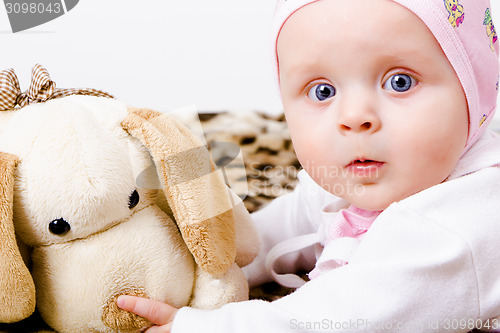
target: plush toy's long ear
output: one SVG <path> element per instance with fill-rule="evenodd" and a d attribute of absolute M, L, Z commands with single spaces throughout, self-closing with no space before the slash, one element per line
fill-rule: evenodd
<path fill-rule="evenodd" d="M 156 165 L 163 190 L 184 240 L 194 257 L 196 263 L 206 271 L 216 276 L 222 275 L 234 263 L 236 254 L 235 233 L 232 199 L 224 182 L 221 170 L 216 171 L 207 149 L 188 129 L 174 120 L 168 115 L 146 109 L 132 109 L 122 122 L 122 126 L 128 133 L 142 142 L 148 149 Z"/>
<path fill-rule="evenodd" d="M 4 153 L 0 153 L 0 322 L 8 323 L 20 321 L 33 313 L 35 306 L 35 287 L 30 273 L 24 263 L 17 244 L 15 234 L 13 222 L 13 206 L 14 176 L 15 168 L 18 162 L 17 158 L 12 155 Z"/>

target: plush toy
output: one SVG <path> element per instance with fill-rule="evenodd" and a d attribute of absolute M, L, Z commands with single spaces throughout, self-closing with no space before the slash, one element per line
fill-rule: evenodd
<path fill-rule="evenodd" d="M 115 301 L 120 294 L 139 295 L 168 303 L 176 307 L 189 306 L 210 309 L 230 302 L 248 299 L 248 286 L 240 268 L 251 262 L 258 251 L 257 237 L 243 203 L 225 184 L 221 172 L 211 161 L 206 147 L 186 128 L 165 114 L 146 109 L 131 108 L 103 93 L 95 90 L 56 89 L 45 70 L 38 65 L 34 67 L 32 83 L 28 92 L 21 94 L 13 70 L 0 73 L 0 129 L 0 323 L 16 322 L 30 315 L 36 305 L 43 319 L 58 332 L 139 332 L 152 324 L 143 319 L 117 308 Z"/>

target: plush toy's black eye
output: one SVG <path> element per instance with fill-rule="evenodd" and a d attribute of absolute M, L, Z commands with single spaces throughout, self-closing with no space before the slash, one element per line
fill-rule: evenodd
<path fill-rule="evenodd" d="M 129 197 L 129 201 L 128 205 L 129 209 L 133 209 L 139 202 L 139 195 L 137 191 L 138 190 L 134 190 L 130 196 Z"/>
<path fill-rule="evenodd" d="M 62 218 L 54 220 L 49 224 L 49 231 L 54 234 L 57 235 L 62 235 L 68 232 L 71 228 L 69 224 Z"/>

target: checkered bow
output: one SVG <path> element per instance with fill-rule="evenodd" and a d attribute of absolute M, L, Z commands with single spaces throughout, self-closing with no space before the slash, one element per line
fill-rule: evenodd
<path fill-rule="evenodd" d="M 89 95 L 112 98 L 109 94 L 95 89 L 85 88 L 70 88 L 66 89 L 56 88 L 55 82 L 51 80 L 47 70 L 37 63 L 32 70 L 32 76 L 30 86 L 28 90 L 24 92 L 21 91 L 18 79 L 13 69 L 4 70 L 0 72 L 0 111 L 13 110 L 16 106 L 23 107 L 29 104 L 44 102 L 48 100 L 76 94 L 83 95 Z"/>

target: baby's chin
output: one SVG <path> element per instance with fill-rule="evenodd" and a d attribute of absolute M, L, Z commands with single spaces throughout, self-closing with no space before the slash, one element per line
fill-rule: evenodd
<path fill-rule="evenodd" d="M 411 186 L 399 186 L 394 184 L 394 182 L 380 181 L 366 184 L 350 182 L 343 179 L 329 179 L 325 181 L 315 180 L 325 190 L 347 201 L 356 207 L 361 209 L 373 211 L 383 211 L 392 204 L 401 201 L 426 188 L 423 185 Z"/>
<path fill-rule="evenodd" d="M 375 199 L 355 198 L 343 198 L 345 199 L 358 208 L 371 211 L 382 211 L 389 207 L 391 204 L 395 202 L 396 201 L 383 201 Z"/>
<path fill-rule="evenodd" d="M 390 195 L 390 191 L 378 191 L 369 188 L 364 191 L 365 192 L 361 191 L 355 194 L 345 195 L 340 195 L 340 197 L 346 200 L 353 205 L 358 208 L 366 210 L 375 211 L 382 211 L 389 207 L 393 203 L 405 199 L 408 195 L 400 195 L 398 196 Z"/>
<path fill-rule="evenodd" d="M 380 185 L 378 189 L 375 186 L 371 187 L 368 186 L 364 192 L 359 192 L 354 195 L 340 196 L 358 208 L 374 211 L 382 211 L 389 207 L 392 204 L 403 200 L 420 191 L 407 189 L 396 192 L 394 188 L 387 188 Z"/>

